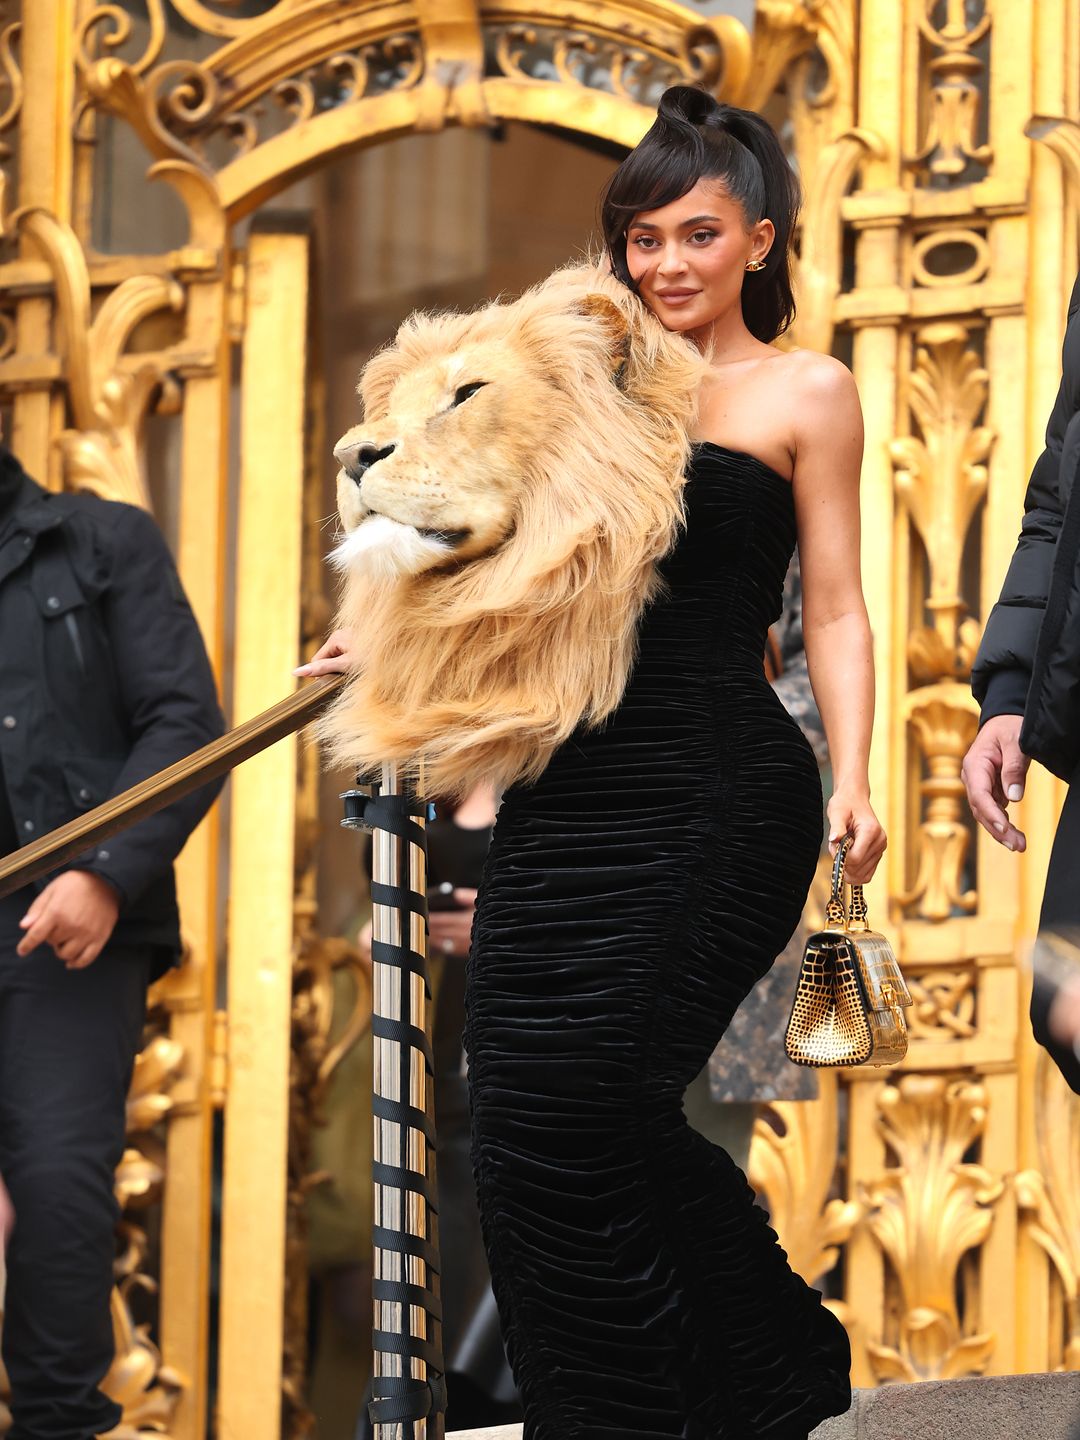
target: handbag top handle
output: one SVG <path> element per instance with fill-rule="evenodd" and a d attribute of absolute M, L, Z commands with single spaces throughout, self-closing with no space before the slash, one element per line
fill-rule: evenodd
<path fill-rule="evenodd" d="M 850 918 L 843 898 L 844 870 L 847 855 L 855 839 L 854 833 L 847 833 L 838 847 L 833 866 L 831 892 L 825 911 L 825 922 L 827 927 L 861 932 L 869 930 L 868 913 L 862 885 L 851 885 L 851 897 Z"/>

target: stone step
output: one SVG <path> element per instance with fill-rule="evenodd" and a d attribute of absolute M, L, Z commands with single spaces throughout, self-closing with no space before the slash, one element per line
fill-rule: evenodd
<path fill-rule="evenodd" d="M 1080 1372 L 1028 1375 L 891 1385 L 875 1390 L 857 1391 L 851 1411 L 816 1428 L 810 1440 L 1080 1440 Z M 447 1440 L 521 1440 L 521 1426 L 506 1426 L 489 1429 L 452 1432 Z"/>

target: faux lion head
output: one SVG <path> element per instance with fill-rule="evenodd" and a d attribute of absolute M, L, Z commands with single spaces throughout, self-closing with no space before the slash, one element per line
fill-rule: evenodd
<path fill-rule="evenodd" d="M 360 377 L 365 419 L 338 442 L 338 507 L 345 534 L 333 557 L 346 576 L 340 620 L 357 638 L 357 670 L 321 725 L 338 761 L 369 771 L 384 761 L 425 766 L 425 786 L 434 793 L 460 793 L 481 779 L 502 785 L 539 775 L 552 751 L 580 723 L 598 723 L 619 703 L 632 660 L 638 619 L 656 585 L 655 564 L 675 539 L 701 360 L 684 339 L 668 333 L 634 295 L 608 274 L 584 265 L 560 271 L 512 303 L 494 303 L 470 314 L 412 315 Z"/>

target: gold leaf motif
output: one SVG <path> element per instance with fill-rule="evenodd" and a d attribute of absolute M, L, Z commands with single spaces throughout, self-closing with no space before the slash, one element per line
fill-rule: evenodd
<path fill-rule="evenodd" d="M 819 1098 L 815 1101 L 771 1101 L 762 1107 L 763 1113 L 755 1122 L 748 1174 L 753 1187 L 767 1198 L 771 1221 L 779 1235 L 793 1269 L 813 1286 L 836 1265 L 841 1247 L 851 1235 L 862 1214 L 860 1204 L 830 1197 L 835 1181 L 839 1133 L 839 1083 L 835 1072 L 819 1072 Z"/>
<path fill-rule="evenodd" d="M 1005 1183 L 981 1165 L 965 1162 L 964 1157 L 986 1129 L 986 1092 L 978 1082 L 912 1073 L 880 1091 L 878 1127 L 897 1164 L 866 1189 L 867 1225 L 887 1257 L 900 1287 L 901 1305 L 896 1317 L 886 1317 L 887 1332 L 883 1343 L 869 1342 L 867 1349 L 878 1380 L 948 1378 L 980 1373 L 997 1343 L 993 1332 L 972 1333 L 977 1317 L 959 1313 L 957 1276 L 964 1254 L 985 1241 Z"/>
<path fill-rule="evenodd" d="M 1050 1259 L 1064 1298 L 1064 1332 L 1054 1340 L 1057 1353 L 1052 1362 L 1066 1370 L 1080 1369 L 1080 1100 L 1070 1091 L 1046 1052 L 1040 1050 L 1036 1069 L 1035 1110 L 1039 1168 L 1019 1172 L 1015 1181 L 1017 1199 L 1027 1231 Z"/>

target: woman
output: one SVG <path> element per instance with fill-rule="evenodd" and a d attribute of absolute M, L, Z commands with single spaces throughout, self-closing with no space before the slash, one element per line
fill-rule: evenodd
<path fill-rule="evenodd" d="M 537 783 L 505 794 L 481 885 L 468 976 L 466 1035 L 473 1121 L 473 1155 L 485 1240 L 508 1351 L 525 1407 L 525 1440 L 659 1440 L 803 1440 L 820 1421 L 849 1407 L 849 1349 L 843 1328 L 795 1274 L 731 1158 L 688 1127 L 680 1103 L 741 1001 L 794 932 L 813 875 L 821 834 L 821 793 L 815 756 L 763 676 L 762 656 L 797 537 L 803 566 L 805 649 L 834 764 L 829 844 L 854 831 L 848 877 L 868 881 L 886 845 L 870 804 L 867 773 L 873 702 L 871 639 L 859 578 L 858 481 L 863 433 L 856 389 L 847 369 L 828 357 L 772 347 L 794 315 L 788 264 L 798 193 L 775 134 L 759 116 L 719 104 L 703 91 L 678 86 L 664 93 L 654 127 L 614 174 L 603 199 L 602 221 L 612 269 L 663 322 L 701 347 L 712 366 L 700 396 L 697 443 L 686 482 L 686 529 L 662 566 L 667 588 L 641 621 L 639 655 L 620 708 L 602 730 L 582 730 L 558 751 Z M 306 673 L 323 673 L 346 641 L 334 636 Z"/>

